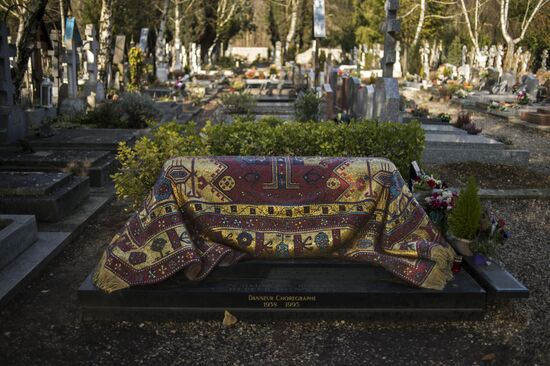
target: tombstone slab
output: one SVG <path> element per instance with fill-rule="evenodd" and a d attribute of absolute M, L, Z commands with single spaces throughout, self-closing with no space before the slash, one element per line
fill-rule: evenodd
<path fill-rule="evenodd" d="M 0 153 L 0 170 L 39 171 L 63 171 L 67 170 L 78 171 L 82 175 L 87 175 L 90 179 L 90 186 L 95 187 L 100 187 L 110 182 L 110 175 L 114 173 L 118 165 L 110 151 L 103 151 L 62 150 L 43 150 L 30 154 L 26 154 L 18 152 L 7 151 Z"/>
<path fill-rule="evenodd" d="M 374 117 L 383 122 L 398 122 L 400 115 L 400 98 L 397 79 L 392 78 L 388 78 L 377 78 L 376 83 L 375 90 Z"/>
<path fill-rule="evenodd" d="M 39 221 L 53 222 L 58 221 L 68 214 L 89 196 L 89 179 L 84 177 L 77 177 L 64 173 L 24 172 L 0 172 L 0 214 L 21 214 L 25 215 L 34 214 Z"/>

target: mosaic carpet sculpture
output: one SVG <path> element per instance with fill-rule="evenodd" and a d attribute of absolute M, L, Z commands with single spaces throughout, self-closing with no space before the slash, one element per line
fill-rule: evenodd
<path fill-rule="evenodd" d="M 413 197 L 393 163 L 385 159 L 372 158 L 270 157 L 179 157 L 167 161 L 155 185 L 140 211 L 136 212 L 114 238 L 101 259 L 94 277 L 95 286 L 109 292 L 137 285 L 157 283 L 182 270 L 190 280 L 201 280 L 218 265 L 228 265 L 247 258 L 331 257 L 380 265 L 410 285 L 441 290 L 452 277 L 451 269 L 455 254 Z"/>

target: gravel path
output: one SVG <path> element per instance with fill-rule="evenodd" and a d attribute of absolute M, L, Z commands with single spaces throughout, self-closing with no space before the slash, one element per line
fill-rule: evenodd
<path fill-rule="evenodd" d="M 296 365 L 360 365 L 365 364 L 390 365 L 550 365 L 550 355 L 548 344 L 550 337 L 550 293 L 548 287 L 548 264 L 550 260 L 550 249 L 548 245 L 550 214 L 545 201 L 488 202 L 490 209 L 507 220 L 514 235 L 501 249 L 498 259 L 515 275 L 531 289 L 531 297 L 490 306 L 484 321 L 380 321 L 356 322 L 346 321 L 239 323 L 226 329 L 220 320 L 171 323 L 139 322 L 89 323 L 80 321 L 76 304 L 76 289 L 95 265 L 104 246 L 126 220 L 122 203 L 114 202 L 58 257 L 44 271 L 42 277 L 36 280 L 0 313 L 0 365 L 151 365 L 204 364 L 253 365 L 257 364 Z M 492 361 L 482 362 L 483 356 Z"/>

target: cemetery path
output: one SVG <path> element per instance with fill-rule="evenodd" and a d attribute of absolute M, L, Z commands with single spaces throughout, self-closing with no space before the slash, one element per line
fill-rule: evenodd
<path fill-rule="evenodd" d="M 239 323 L 227 329 L 220 321 L 169 322 L 137 322 L 89 323 L 80 321 L 76 300 L 76 290 L 98 261 L 100 254 L 113 235 L 123 226 L 128 215 L 123 212 L 125 204 L 114 201 L 100 216 L 93 220 L 78 238 L 47 266 L 43 274 L 17 296 L 0 314 L 0 365 L 118 365 L 231 364 L 235 365 L 278 364 L 358 365 L 362 364 L 399 365 L 548 364 L 550 357 L 547 341 L 550 336 L 550 290 L 548 286 L 547 264 L 550 260 L 550 249 L 546 243 L 550 233 L 550 212 L 545 201 L 528 200 L 524 201 L 489 202 L 490 210 L 507 220 L 514 236 L 502 246 L 498 259 L 509 270 L 531 289 L 531 297 L 491 306 L 483 321 L 430 322 L 426 321 L 344 321 Z"/>

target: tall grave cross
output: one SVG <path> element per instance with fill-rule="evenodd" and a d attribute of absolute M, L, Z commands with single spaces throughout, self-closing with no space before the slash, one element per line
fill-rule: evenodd
<path fill-rule="evenodd" d="M 397 13 L 399 6 L 399 0 L 386 0 L 385 8 L 386 12 L 386 20 L 382 28 L 384 35 L 384 55 L 381 61 L 381 66 L 383 70 L 383 76 L 376 80 L 374 113 L 374 117 L 383 122 L 397 122 L 400 118 L 399 108 L 400 102 L 400 98 L 397 80 L 393 76 L 393 66 L 396 60 L 396 38 L 397 34 L 400 30 L 400 22 L 397 18 Z"/>
<path fill-rule="evenodd" d="M 386 0 L 385 8 L 386 14 L 386 19 L 382 27 L 382 30 L 384 34 L 384 56 L 381 62 L 381 67 L 383 70 L 383 77 L 393 77 L 393 67 L 396 60 L 396 53 L 397 35 L 400 31 L 400 22 L 397 18 L 397 13 L 399 6 L 399 0 Z"/>

